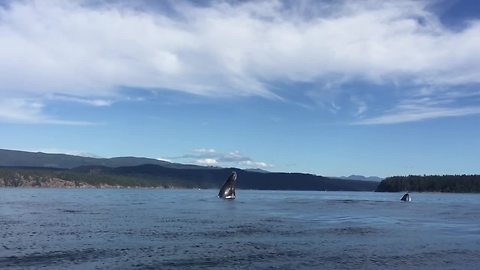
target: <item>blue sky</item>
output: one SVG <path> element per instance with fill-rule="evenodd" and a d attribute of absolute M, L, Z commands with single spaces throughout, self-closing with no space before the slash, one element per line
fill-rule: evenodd
<path fill-rule="evenodd" d="M 330 176 L 357 174 L 382 176 L 414 174 L 479 174 L 480 153 L 480 5 L 475 1 L 438 0 L 434 1 L 245 1 L 71 1 L 0 1 L 0 148 L 106 157 L 123 156 L 141 156 L 202 165 L 265 169 L 275 171 L 304 172 Z"/>

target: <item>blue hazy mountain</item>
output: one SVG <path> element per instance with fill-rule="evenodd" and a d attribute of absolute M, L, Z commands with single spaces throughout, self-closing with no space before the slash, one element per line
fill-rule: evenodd
<path fill-rule="evenodd" d="M 150 158 L 136 157 L 97 158 L 71 155 L 65 154 L 56 154 L 37 152 L 32 152 L 0 149 L 0 167 L 43 167 L 69 169 L 82 166 L 100 166 L 111 167 L 136 166 L 146 164 L 152 164 L 170 168 L 187 169 L 197 168 L 195 169 L 207 168 L 202 166 L 190 165 L 169 162 Z"/>

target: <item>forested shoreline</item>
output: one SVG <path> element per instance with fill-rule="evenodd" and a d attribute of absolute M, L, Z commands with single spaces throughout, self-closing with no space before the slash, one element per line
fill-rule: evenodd
<path fill-rule="evenodd" d="M 410 175 L 408 176 L 399 176 L 389 177 L 383 180 L 378 186 L 376 190 L 378 192 L 398 192 L 402 191 L 421 192 L 441 192 L 464 193 L 480 193 L 480 175 L 425 175 L 421 176 L 417 175 Z"/>
<path fill-rule="evenodd" d="M 71 169 L 23 167 L 0 167 L 0 187 L 67 187 L 72 188 L 97 187 L 143 187 L 166 188 L 198 188 L 202 189 L 219 188 L 233 171 L 236 171 L 239 177 L 236 188 L 243 189 L 272 190 L 297 190 L 362 191 L 372 191 L 376 189 L 378 182 L 334 179 L 315 175 L 298 173 L 283 173 L 248 171 L 236 168 L 197 167 L 173 168 L 150 164 L 135 166 L 117 167 L 113 168 L 102 166 L 82 166 Z"/>

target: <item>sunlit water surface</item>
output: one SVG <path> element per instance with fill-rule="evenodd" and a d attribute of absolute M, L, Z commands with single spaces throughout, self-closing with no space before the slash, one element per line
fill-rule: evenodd
<path fill-rule="evenodd" d="M 306 192 L 237 190 L 237 200 L 227 201 L 216 198 L 217 190 L 108 189 L 22 189 L 2 188 L 0 194 L 0 268 L 19 269 L 166 269 L 174 268 L 187 269 L 211 268 L 216 269 L 403 269 L 479 269 L 480 265 L 480 194 L 450 194 L 412 193 L 413 202 L 400 202 L 401 193 L 345 192 Z"/>

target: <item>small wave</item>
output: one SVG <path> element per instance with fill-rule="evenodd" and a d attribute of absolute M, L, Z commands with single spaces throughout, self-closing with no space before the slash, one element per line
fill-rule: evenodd
<path fill-rule="evenodd" d="M 69 213 L 74 214 L 80 213 L 84 212 L 80 210 L 68 209 L 57 209 L 60 211 L 64 213 Z"/>
<path fill-rule="evenodd" d="M 34 253 L 22 255 L 5 257 L 0 257 L 0 268 L 5 267 L 20 267 L 18 268 L 41 266 L 46 266 L 61 263 L 78 263 L 85 262 L 101 258 L 118 256 L 119 255 L 115 252 L 105 250 L 89 249 L 82 250 L 53 251 L 41 253 Z"/>
<path fill-rule="evenodd" d="M 367 235 L 379 233 L 379 230 L 374 228 L 368 227 L 344 227 L 340 228 L 333 228 L 329 231 L 337 235 Z"/>

